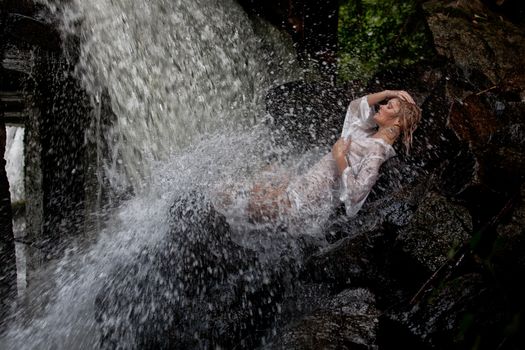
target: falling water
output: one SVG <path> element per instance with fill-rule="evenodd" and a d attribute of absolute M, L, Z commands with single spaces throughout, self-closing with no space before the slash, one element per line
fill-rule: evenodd
<path fill-rule="evenodd" d="M 278 74 L 270 58 L 275 52 L 261 52 L 262 42 L 254 34 L 247 17 L 233 0 L 219 1 L 214 0 L 178 1 L 72 0 L 64 7 L 48 4 L 61 19 L 63 32 L 81 37 L 80 57 L 77 71 L 86 89 L 94 96 L 107 91 L 115 118 L 112 127 L 105 131 L 104 140 L 110 144 L 111 153 L 106 158 L 106 174 L 114 188 L 132 186 L 136 192 L 150 181 L 142 181 L 150 175 L 152 163 L 191 143 L 196 136 L 219 130 L 230 130 L 253 124 L 261 110 L 260 100 L 266 88 L 290 78 L 294 71 L 289 64 L 281 65 L 280 72 L 288 75 Z M 286 63 L 291 59 L 279 52 L 275 55 Z M 283 50 L 273 46 L 272 51 Z"/>
<path fill-rule="evenodd" d="M 272 270 L 283 258 L 282 251 L 298 244 L 283 233 L 277 236 L 232 231 L 214 238 L 199 236 L 198 229 L 187 231 L 183 218 L 193 218 L 197 227 L 206 204 L 195 202 L 199 197 L 205 202 L 218 187 L 246 182 L 265 162 L 269 154 L 285 152 L 274 147 L 259 119 L 264 115 L 260 100 L 268 87 L 284 82 L 296 73 L 286 62 L 291 58 L 279 53 L 263 51 L 261 47 L 279 49 L 257 39 L 246 16 L 233 0 L 165 0 L 139 1 L 71 0 L 65 5 L 47 4 L 61 21 L 64 35 L 76 35 L 81 39 L 80 56 L 77 73 L 86 89 L 93 97 L 95 111 L 100 111 L 98 96 L 108 94 L 113 118 L 107 130 L 93 129 L 102 133 L 97 141 L 106 143 L 110 152 L 104 155 L 100 168 L 114 190 L 133 189 L 135 196 L 119 206 L 104 225 L 95 243 L 87 249 L 72 243 L 61 262 L 41 272 L 29 295 L 31 308 L 23 309 L 15 316 L 1 344 L 9 349 L 92 349 L 102 346 L 128 348 L 138 347 L 151 332 L 164 341 L 177 329 L 176 339 L 209 333 L 215 326 L 211 314 L 241 307 L 234 314 L 244 315 L 237 321 L 247 325 L 266 317 L 251 298 L 254 294 L 270 308 L 268 315 L 276 314 L 278 307 L 271 301 L 276 292 L 267 286 Z M 191 339 L 180 342 L 191 347 L 208 347 L 206 341 Z M 212 257 L 216 266 L 198 272 L 203 260 Z M 193 246 L 211 240 L 199 252 L 203 256 L 196 256 Z M 245 326 L 239 326 L 238 337 L 245 337 Z M 198 294 L 193 296 L 190 286 L 198 289 Z M 285 62 L 271 61 L 270 55 Z M 177 207 L 177 203 L 186 203 L 184 208 Z M 241 306 L 233 299 L 236 294 Z"/>

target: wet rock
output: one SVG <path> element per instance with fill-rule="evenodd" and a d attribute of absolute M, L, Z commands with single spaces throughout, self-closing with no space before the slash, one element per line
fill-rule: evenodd
<path fill-rule="evenodd" d="M 325 83 L 308 83 L 301 81 L 296 81 L 281 85 L 271 90 L 266 97 L 266 107 L 271 117 L 269 122 L 274 132 L 274 136 L 278 142 L 284 143 L 295 147 L 299 150 L 306 150 L 318 146 L 333 145 L 339 136 L 342 124 L 350 99 L 342 90 Z"/>
<path fill-rule="evenodd" d="M 401 229 L 396 241 L 398 246 L 404 254 L 408 255 L 413 262 L 418 264 L 431 271 L 435 271 L 446 261 L 449 254 L 459 247 L 469 239 L 472 232 L 472 221 L 467 209 L 446 199 L 445 197 L 436 193 L 429 193 L 418 208 L 410 222 L 407 226 Z"/>
<path fill-rule="evenodd" d="M 297 322 L 286 327 L 283 332 L 270 342 L 266 349 L 377 349 L 375 344 L 378 321 L 378 311 L 375 307 L 375 297 L 371 292 L 365 289 L 348 289 L 328 299 L 317 309 Z"/>
<path fill-rule="evenodd" d="M 445 282 L 434 290 L 432 294 L 425 300 L 405 311 L 397 312 L 389 312 L 386 318 L 385 327 L 391 327 L 394 323 L 405 332 L 409 333 L 429 348 L 436 349 L 471 349 L 475 341 L 480 341 L 484 344 L 482 348 L 487 350 L 501 341 L 501 327 L 504 323 L 505 313 L 502 306 L 505 302 L 503 296 L 486 281 L 480 274 L 470 273 Z"/>
<path fill-rule="evenodd" d="M 151 247 L 143 249 L 138 255 L 135 262 L 116 268 L 97 297 L 97 317 L 100 324 L 102 348 L 108 348 L 136 346 L 145 349 L 184 348 L 230 348 L 240 344 L 244 348 L 253 348 L 259 341 L 256 329 L 268 327 L 278 315 L 278 303 L 289 278 L 287 274 L 294 265 L 290 260 L 271 266 L 261 264 L 255 253 L 236 244 L 231 240 L 230 229 L 224 217 L 218 213 L 204 196 L 192 192 L 182 196 L 171 209 L 171 230 L 166 238 Z M 288 271 L 282 266 L 290 265 Z"/>
<path fill-rule="evenodd" d="M 513 121 L 515 113 L 511 107 L 509 113 L 505 113 L 505 106 L 508 102 L 504 103 L 494 97 L 474 95 L 469 96 L 460 102 L 454 103 L 451 109 L 449 126 L 455 132 L 459 139 L 467 143 L 476 163 L 471 183 L 472 185 L 483 184 L 499 192 L 506 192 L 517 187 L 521 177 L 525 174 L 525 146 L 525 124 L 520 120 Z M 514 109 L 520 109 L 514 103 Z M 501 181 L 504 177 L 507 181 Z"/>
<path fill-rule="evenodd" d="M 521 276 L 525 275 L 525 256 L 523 253 L 525 250 L 525 185 L 522 185 L 520 195 L 516 202 L 515 207 L 507 221 L 498 226 L 497 231 L 498 236 L 495 242 L 491 260 L 493 264 L 495 271 L 499 277 L 509 288 L 512 291 L 518 295 L 523 300 L 524 290 L 520 279 L 516 279 L 516 276 Z"/>
<path fill-rule="evenodd" d="M 438 288 L 425 300 L 404 312 L 390 312 L 385 323 L 393 322 L 410 333 L 428 347 L 436 349 L 470 349 L 476 337 L 481 335 L 488 344 L 496 338 L 498 330 L 492 328 L 501 321 L 504 316 L 501 312 L 501 305 L 498 300 L 503 301 L 502 296 L 488 286 L 480 274 L 467 274 L 444 283 Z"/>
<path fill-rule="evenodd" d="M 525 36 L 522 30 L 510 22 L 502 20 L 499 16 L 492 12 L 480 0 L 470 1 L 436 1 L 427 1 L 423 6 L 427 14 L 427 21 L 434 38 L 435 47 L 439 54 L 446 57 L 460 67 L 467 77 L 476 74 L 484 74 L 493 85 L 500 84 L 503 80 L 512 78 L 515 83 L 515 88 L 523 90 L 525 86 L 525 56 L 521 53 L 525 51 Z"/>
<path fill-rule="evenodd" d="M 382 235 L 381 231 L 364 233 L 350 237 L 343 238 L 336 243 L 311 256 L 306 262 L 304 268 L 304 274 L 306 278 L 315 281 L 320 281 L 336 285 L 356 286 L 373 278 L 372 274 L 374 257 L 373 252 L 374 246 L 376 242 Z"/>

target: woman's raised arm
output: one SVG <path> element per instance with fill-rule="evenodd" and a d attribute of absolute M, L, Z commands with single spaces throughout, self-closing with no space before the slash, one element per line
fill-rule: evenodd
<path fill-rule="evenodd" d="M 370 107 L 371 106 L 377 104 L 382 101 L 386 99 L 394 98 L 398 98 L 407 101 L 407 102 L 415 104 L 414 100 L 412 98 L 406 91 L 400 90 L 385 90 L 380 92 L 367 95 L 367 101 Z"/>

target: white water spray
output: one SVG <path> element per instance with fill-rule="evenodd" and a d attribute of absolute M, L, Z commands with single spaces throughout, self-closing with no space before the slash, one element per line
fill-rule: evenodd
<path fill-rule="evenodd" d="M 260 48 L 261 42 L 254 36 L 248 20 L 234 1 L 192 0 L 156 0 L 139 2 L 122 0 L 73 0 L 62 6 L 47 4 L 62 21 L 64 33 L 81 37 L 80 56 L 77 72 L 88 92 L 96 99 L 103 92 L 108 92 L 114 117 L 108 130 L 103 130 L 102 142 L 109 144 L 110 153 L 105 155 L 102 169 L 115 191 L 132 186 L 137 196 L 124 203 L 107 222 L 96 243 L 86 251 L 72 247 L 53 271 L 42 271 L 43 279 L 50 281 L 33 286 L 41 297 L 30 301 L 35 310 L 28 310 L 30 321 L 25 323 L 19 314 L 1 342 L 8 349 L 98 349 L 100 324 L 96 320 L 96 299 L 104 285 L 113 283 L 111 276 L 118 268 L 132 262 L 145 250 L 163 240 L 170 229 L 169 209 L 181 194 L 193 190 L 205 194 L 222 181 L 243 181 L 259 168 L 270 144 L 262 125 L 253 129 L 254 122 L 262 115 L 261 98 L 268 87 L 286 80 L 286 76 L 276 77 L 275 66 Z M 104 324 L 117 324 L 124 328 L 133 321 L 130 315 L 123 313 L 114 319 L 104 320 Z M 132 334 L 119 338 L 119 345 L 129 348 L 136 346 Z M 151 305 L 144 305 L 147 314 Z"/>
<path fill-rule="evenodd" d="M 104 131 L 105 142 L 109 143 L 111 153 L 106 156 L 106 175 L 115 188 L 127 188 L 130 184 L 137 193 L 148 182 L 145 178 L 151 175 L 151 165 L 153 161 L 166 158 L 169 154 L 190 144 L 195 136 L 220 130 L 230 130 L 253 124 L 256 116 L 261 114 L 260 101 L 267 87 L 284 82 L 287 78 L 276 74 L 269 55 L 261 50 L 261 42 L 254 34 L 247 17 L 233 0 L 208 0 L 180 1 L 72 0 L 64 7 L 48 4 L 61 19 L 64 33 L 75 35 L 81 38 L 80 59 L 77 69 L 85 88 L 95 97 L 107 90 L 115 116 L 112 128 Z M 288 64 L 284 69 L 290 77 L 293 72 Z M 282 50 L 274 47 L 270 50 Z"/>

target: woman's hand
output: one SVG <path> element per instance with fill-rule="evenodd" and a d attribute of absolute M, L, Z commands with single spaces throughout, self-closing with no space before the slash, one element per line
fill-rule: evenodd
<path fill-rule="evenodd" d="M 341 138 L 333 145 L 332 150 L 332 155 L 337 165 L 338 173 L 340 176 L 349 165 L 346 158 L 346 155 L 348 152 L 352 141 Z"/>
<path fill-rule="evenodd" d="M 370 106 L 377 104 L 387 99 L 396 98 L 406 101 L 410 103 L 415 103 L 413 99 L 406 91 L 400 90 L 384 90 L 384 91 L 367 95 L 367 101 Z"/>
<path fill-rule="evenodd" d="M 415 104 L 415 102 L 411 96 L 406 91 L 402 90 L 391 90 L 393 91 L 388 90 L 390 98 L 398 98 L 405 101 L 410 103 Z"/>

